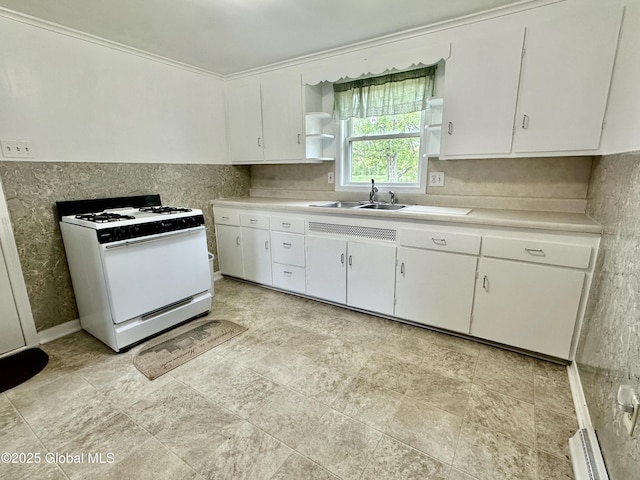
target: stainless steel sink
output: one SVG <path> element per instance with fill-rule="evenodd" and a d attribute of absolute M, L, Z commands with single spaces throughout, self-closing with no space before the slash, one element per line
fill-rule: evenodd
<path fill-rule="evenodd" d="M 338 201 L 334 202 L 327 202 L 309 205 L 312 207 L 335 208 L 354 208 L 363 209 L 386 210 L 399 210 L 406 207 L 406 205 L 393 204 L 377 203 L 347 202 Z"/>
<path fill-rule="evenodd" d="M 406 207 L 406 205 L 392 204 L 365 204 L 360 207 L 360 208 L 365 209 L 386 210 L 399 210 Z"/>
<path fill-rule="evenodd" d="M 362 203 L 356 202 L 346 202 L 338 201 L 336 202 L 327 202 L 316 204 L 309 205 L 312 207 L 335 208 L 353 208 L 360 207 Z"/>

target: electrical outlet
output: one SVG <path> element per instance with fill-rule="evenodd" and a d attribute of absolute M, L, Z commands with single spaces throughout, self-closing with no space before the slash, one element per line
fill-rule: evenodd
<path fill-rule="evenodd" d="M 0 143 L 2 149 L 2 153 L 5 158 L 29 158 L 33 156 L 33 153 L 29 142 L 23 141 L 5 140 L 1 140 Z"/>
<path fill-rule="evenodd" d="M 444 186 L 445 177 L 445 173 L 443 172 L 431 172 L 430 171 L 429 176 L 428 186 Z"/>
<path fill-rule="evenodd" d="M 334 176 L 334 172 L 328 172 L 327 177 L 329 185 L 330 184 L 334 184 L 335 179 Z"/>

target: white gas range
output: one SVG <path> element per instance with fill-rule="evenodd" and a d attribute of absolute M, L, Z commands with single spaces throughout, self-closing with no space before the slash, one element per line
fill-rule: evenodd
<path fill-rule="evenodd" d="M 140 196 L 60 202 L 56 202 L 60 225 L 82 327 L 116 351 L 120 351 L 144 339 L 209 311 L 211 307 L 211 285 L 204 219 L 201 210 L 162 206 L 159 195 Z"/>

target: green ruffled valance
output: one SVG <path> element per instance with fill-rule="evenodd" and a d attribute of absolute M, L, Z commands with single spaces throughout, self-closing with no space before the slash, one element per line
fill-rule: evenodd
<path fill-rule="evenodd" d="M 427 100 L 433 96 L 435 83 L 436 65 L 427 67 L 334 84 L 334 115 L 341 120 L 347 119 L 352 117 L 361 118 L 410 113 L 427 109 Z"/>

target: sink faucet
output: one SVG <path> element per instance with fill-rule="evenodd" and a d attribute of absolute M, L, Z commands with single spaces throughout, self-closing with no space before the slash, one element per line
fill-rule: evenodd
<path fill-rule="evenodd" d="M 390 202 L 392 205 L 396 203 L 396 195 L 393 191 L 389 191 L 390 198 Z"/>
<path fill-rule="evenodd" d="M 369 199 L 370 203 L 374 203 L 375 201 L 375 195 L 378 191 L 378 189 L 375 185 L 375 180 L 373 179 L 371 179 L 371 185 L 372 183 L 371 190 L 369 195 Z"/>

